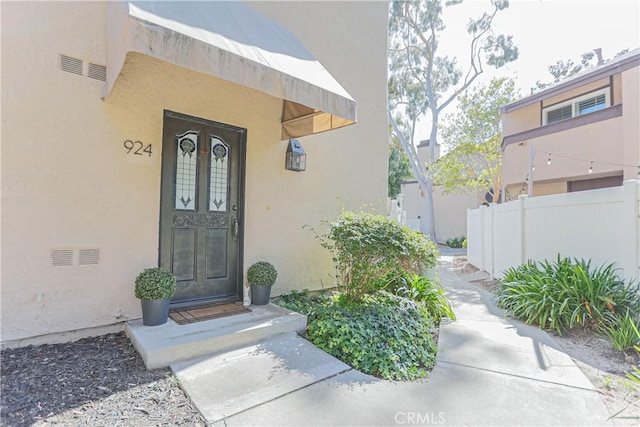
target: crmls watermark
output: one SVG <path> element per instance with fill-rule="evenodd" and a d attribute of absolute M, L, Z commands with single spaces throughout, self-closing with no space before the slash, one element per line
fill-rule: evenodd
<path fill-rule="evenodd" d="M 394 417 L 396 424 L 401 425 L 440 425 L 445 423 L 445 412 L 439 412 L 438 413 L 432 412 L 416 412 L 409 411 L 405 412 L 397 412 Z"/>

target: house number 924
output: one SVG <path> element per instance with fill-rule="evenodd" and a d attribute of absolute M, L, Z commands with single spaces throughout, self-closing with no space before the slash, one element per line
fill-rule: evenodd
<path fill-rule="evenodd" d="M 150 158 L 152 154 L 152 145 L 150 144 L 145 145 L 140 141 L 136 141 L 126 140 L 123 144 L 127 154 L 134 155 L 142 155 L 147 154 Z"/>

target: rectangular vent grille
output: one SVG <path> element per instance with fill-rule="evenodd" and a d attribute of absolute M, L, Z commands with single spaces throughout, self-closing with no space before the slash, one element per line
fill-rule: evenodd
<path fill-rule="evenodd" d="M 80 59 L 61 54 L 59 56 L 59 68 L 63 71 L 83 76 L 102 81 L 106 81 L 106 67 L 102 65 L 87 62 Z"/>
<path fill-rule="evenodd" d="M 79 265 L 95 265 L 99 263 L 100 255 L 100 250 L 96 248 L 89 249 L 79 249 Z"/>
<path fill-rule="evenodd" d="M 97 80 L 106 81 L 106 67 L 104 66 L 91 63 L 89 63 L 88 66 L 88 77 L 92 78 Z"/>
<path fill-rule="evenodd" d="M 83 75 L 83 61 L 79 59 L 70 57 L 65 55 L 60 55 L 60 68 L 64 71 L 75 74 L 79 75 Z"/>
<path fill-rule="evenodd" d="M 51 259 L 52 265 L 56 267 L 63 266 L 69 266 L 73 265 L 73 249 L 55 249 L 51 251 Z"/>
<path fill-rule="evenodd" d="M 63 249 L 51 249 L 51 265 L 55 267 L 70 266 L 79 265 L 77 266 L 94 265 L 100 264 L 100 248 L 65 248 Z"/>

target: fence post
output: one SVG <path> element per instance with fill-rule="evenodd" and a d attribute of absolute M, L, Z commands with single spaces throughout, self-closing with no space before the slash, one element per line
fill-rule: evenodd
<path fill-rule="evenodd" d="M 623 270 L 626 279 L 640 279 L 640 180 L 628 180 L 623 182 L 623 193 L 624 219 L 625 227 L 628 231 L 622 238 L 621 244 L 626 245 L 625 256 L 621 261 L 620 266 Z"/>
<path fill-rule="evenodd" d="M 480 239 L 480 246 L 479 244 L 480 252 L 480 264 L 478 267 L 482 270 L 486 271 L 485 268 L 485 252 L 484 247 L 485 249 L 486 232 L 484 224 L 485 210 L 485 206 L 481 205 L 478 209 L 479 209 L 479 215 Z"/>
<path fill-rule="evenodd" d="M 527 243 L 526 220 L 526 206 L 525 204 L 528 198 L 528 195 L 518 195 L 518 204 L 520 224 L 520 260 L 519 264 L 523 264 L 527 262 Z"/>

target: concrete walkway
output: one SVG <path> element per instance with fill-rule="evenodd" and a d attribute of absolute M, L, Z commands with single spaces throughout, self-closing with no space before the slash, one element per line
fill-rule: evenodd
<path fill-rule="evenodd" d="M 611 425 L 605 405 L 586 377 L 548 335 L 539 329 L 504 317 L 486 292 L 461 279 L 451 271 L 451 257 L 443 256 L 439 274 L 455 309 L 458 319 L 441 326 L 438 361 L 429 377 L 420 381 L 403 383 L 380 380 L 353 370 L 294 334 L 251 347 L 172 366 L 184 388 L 210 423 L 222 426 L 292 426 L 315 425 L 338 426 L 447 425 L 462 426 L 536 426 L 547 425 L 568 426 Z"/>

